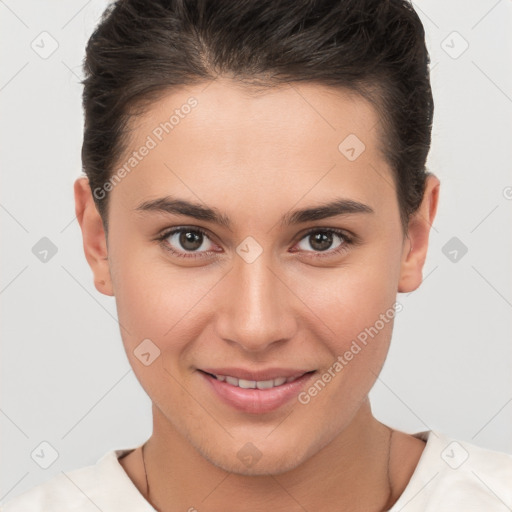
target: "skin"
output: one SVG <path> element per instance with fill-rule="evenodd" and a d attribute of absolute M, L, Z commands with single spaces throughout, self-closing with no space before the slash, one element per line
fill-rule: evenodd
<path fill-rule="evenodd" d="M 82 230 L 85 254 L 98 292 L 115 297 L 123 342 L 133 371 L 152 401 L 153 433 L 146 444 L 145 455 L 153 505 L 162 510 L 236 511 L 297 510 L 382 510 L 388 497 L 387 469 L 389 429 L 372 416 L 368 395 L 386 359 L 394 321 L 389 321 L 320 393 L 304 405 L 294 400 L 273 412 L 255 416 L 222 403 L 209 389 L 196 368 L 228 366 L 305 368 L 324 373 L 365 327 L 372 326 L 399 298 L 396 293 L 414 291 L 421 283 L 430 230 L 438 206 L 439 180 L 431 174 L 420 208 L 409 220 L 408 237 L 402 231 L 392 173 L 378 148 L 379 114 L 359 95 L 315 84 L 286 85 L 256 94 L 225 78 L 172 91 L 135 122 L 130 148 L 139 149 L 153 129 L 193 95 L 199 103 L 109 194 L 108 242 L 86 178 L 75 180 L 76 214 Z M 396 501 L 408 483 L 424 447 L 424 442 L 395 430 L 390 452 L 392 502 Z M 134 210 L 143 201 L 170 195 L 216 208 L 231 219 L 232 229 L 194 218 L 161 213 L 142 213 Z M 341 196 L 371 206 L 375 213 L 356 213 L 284 227 L 279 224 L 282 215 L 294 209 L 317 205 Z M 199 251 L 220 250 L 203 258 L 178 258 L 154 238 L 166 229 L 182 226 L 203 228 L 209 233 Z M 355 234 L 359 242 L 337 255 L 332 252 L 345 240 L 334 233 L 331 248 L 321 252 L 305 232 L 309 228 L 336 228 Z M 119 461 L 141 493 L 146 494 L 145 477 L 139 448 Z M 353 132 L 367 147 L 355 161 L 349 161 L 337 148 Z M 148 337 L 162 352 L 149 367 L 141 364 L 133 352 Z M 249 264 L 235 250 L 248 235 L 255 239 L 264 252 Z M 263 456 L 249 468 L 236 455 L 250 441 Z M 177 252 L 187 253 L 177 236 L 166 238 Z"/>

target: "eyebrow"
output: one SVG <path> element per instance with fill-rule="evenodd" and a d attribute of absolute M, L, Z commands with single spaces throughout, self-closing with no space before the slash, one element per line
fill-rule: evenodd
<path fill-rule="evenodd" d="M 144 212 L 167 213 L 192 217 L 199 220 L 211 222 L 225 227 L 231 230 L 231 223 L 230 219 L 216 208 L 212 208 L 184 200 L 168 196 L 156 199 L 144 201 L 135 208 L 135 211 Z M 374 210 L 369 206 L 363 203 L 344 198 L 338 198 L 327 203 L 302 209 L 294 210 L 285 214 L 281 220 L 281 225 L 286 226 L 309 222 L 342 215 L 365 213 L 373 214 Z"/>

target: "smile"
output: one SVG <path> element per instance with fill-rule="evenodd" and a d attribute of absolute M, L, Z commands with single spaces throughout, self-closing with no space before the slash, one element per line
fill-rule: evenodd
<path fill-rule="evenodd" d="M 302 371 L 291 371 L 279 372 L 275 370 L 266 372 L 263 379 L 256 380 L 240 378 L 229 374 L 208 372 L 200 369 L 199 373 L 215 399 L 242 412 L 254 414 L 260 414 L 272 412 L 291 402 L 304 388 L 317 372 L 313 371 L 306 372 Z M 230 369 L 232 373 L 245 373 L 245 377 L 250 376 L 245 372 Z M 279 376 L 279 373 L 288 373 L 288 377 L 284 375 Z M 275 375 L 267 375 L 271 372 Z"/>
<path fill-rule="evenodd" d="M 233 386 L 239 387 L 245 389 L 268 389 L 280 386 L 286 383 L 292 382 L 299 377 L 279 377 L 274 379 L 268 380 L 259 380 L 261 381 L 240 379 L 231 376 L 211 374 L 218 380 L 222 382 L 225 382 Z"/>

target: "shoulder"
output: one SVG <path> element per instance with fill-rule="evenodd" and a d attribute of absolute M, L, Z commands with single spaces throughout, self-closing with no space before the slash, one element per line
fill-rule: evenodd
<path fill-rule="evenodd" d="M 79 492 L 85 481 L 90 481 L 94 473 L 94 466 L 86 466 L 86 467 L 66 472 L 62 472 L 18 495 L 7 502 L 2 508 L 2 512 L 36 512 L 64 510 L 75 511 L 85 510 L 83 507 L 83 494 Z"/>
<path fill-rule="evenodd" d="M 1 508 L 1 512 L 86 512 L 102 510 L 121 510 L 128 512 L 153 510 L 138 491 L 120 465 L 118 458 L 134 449 L 126 449 L 112 450 L 106 453 L 94 464 L 66 472 L 62 471 L 48 480 L 31 488 L 8 501 Z"/>
<path fill-rule="evenodd" d="M 391 510 L 424 511 L 433 511 L 440 512 L 457 510 L 493 512 L 512 508 L 512 455 L 484 448 L 475 444 L 453 438 L 437 431 L 425 431 L 413 435 L 426 441 L 425 448 L 407 487 Z"/>

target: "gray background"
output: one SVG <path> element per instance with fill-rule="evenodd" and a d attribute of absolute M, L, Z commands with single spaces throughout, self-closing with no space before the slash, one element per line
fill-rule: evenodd
<path fill-rule="evenodd" d="M 83 255 L 81 235 L 74 213 L 73 182 L 81 173 L 80 151 L 82 139 L 81 62 L 87 40 L 107 2 L 103 1 L 28 1 L 0 0 L 1 67 L 0 84 L 0 125 L 2 184 L 0 191 L 0 216 L 2 239 L 0 295 L 2 312 L 1 402 L 1 501 L 5 501 L 60 472 L 94 463 L 108 450 L 138 445 L 151 435 L 151 402 L 138 383 L 128 363 L 119 334 L 114 298 L 103 296 L 93 287 L 92 274 Z M 512 453 L 511 243 L 512 176 L 510 172 L 512 131 L 512 30 L 512 2 L 505 0 L 425 0 L 414 3 L 425 25 L 431 58 L 435 109 L 433 144 L 427 167 L 442 180 L 441 197 L 421 289 L 397 296 L 405 309 L 397 315 L 392 346 L 384 368 L 371 394 L 374 413 L 379 420 L 409 433 L 430 429 L 488 448 Z M 48 442 L 58 454 L 56 460 L 45 470 L 30 455 L 41 450 L 41 442 Z M 32 251 L 43 236 L 52 241 L 58 251 L 43 263 Z M 51 50 L 51 37 L 59 44 L 53 54 L 44 59 L 38 52 Z"/>

